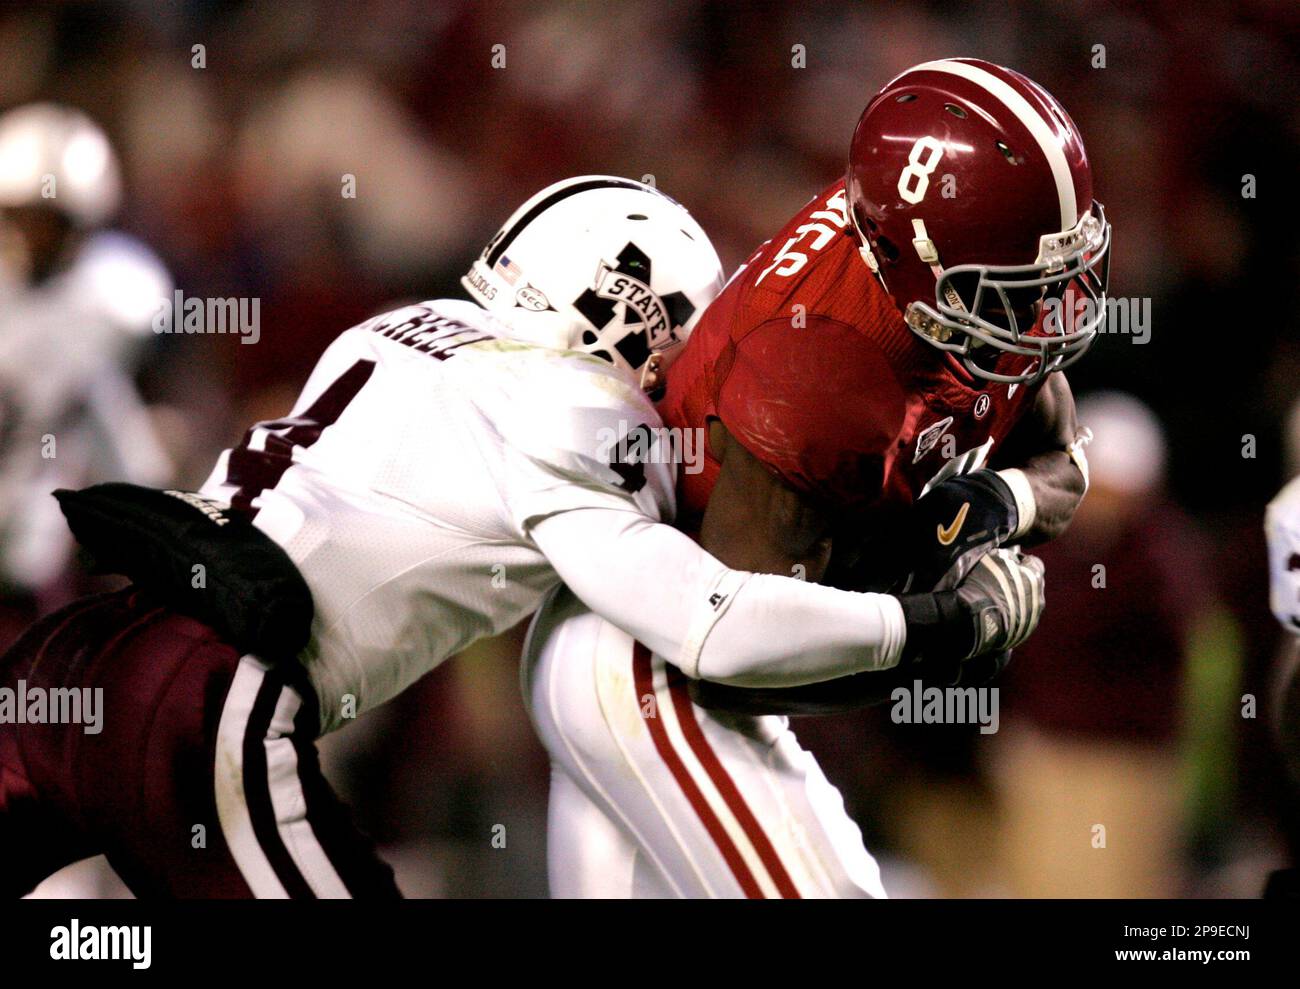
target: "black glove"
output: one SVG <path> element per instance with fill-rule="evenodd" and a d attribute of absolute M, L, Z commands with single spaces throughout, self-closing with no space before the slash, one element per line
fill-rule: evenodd
<path fill-rule="evenodd" d="M 982 556 L 1005 542 L 1017 528 L 1019 521 L 1015 499 L 1007 483 L 992 469 L 980 469 L 968 474 L 953 476 L 941 482 L 914 504 L 908 522 L 908 533 L 902 559 L 909 560 L 912 570 L 907 589 L 914 591 L 948 590 L 956 586 Z"/>
<path fill-rule="evenodd" d="M 181 613 L 207 623 L 241 651 L 272 661 L 294 657 L 309 641 L 314 611 L 310 590 L 286 551 L 236 512 L 188 492 L 166 492 L 123 483 L 105 483 L 77 491 L 59 489 L 54 493 L 75 537 L 94 560 L 98 572 L 122 574 Z M 202 566 L 203 580 L 195 580 L 195 566 Z"/>
<path fill-rule="evenodd" d="M 1026 639 L 1036 626 L 1045 604 L 1042 561 L 1013 549 L 1000 549 L 985 553 L 954 590 L 924 594 L 908 594 L 899 597 L 907 624 L 907 636 L 902 663 L 960 661 L 1006 652 Z"/>
<path fill-rule="evenodd" d="M 969 659 L 963 663 L 956 686 L 967 687 L 979 687 L 989 685 L 997 679 L 1010 662 L 1013 651 L 1009 649 L 999 652 L 986 654 Z"/>

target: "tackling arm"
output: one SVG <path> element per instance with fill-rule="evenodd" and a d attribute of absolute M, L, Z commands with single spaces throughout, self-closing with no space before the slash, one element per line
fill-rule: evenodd
<path fill-rule="evenodd" d="M 792 687 L 921 661 L 954 663 L 1009 648 L 1031 632 L 1043 607 L 1042 568 L 1037 560 L 1002 553 L 956 590 L 900 596 L 846 591 L 787 576 L 751 572 L 747 567 L 761 564 L 776 570 L 803 564 L 814 579 L 824 567 L 830 550 L 819 515 L 759 467 L 765 482 L 730 449 L 722 473 L 732 471 L 738 499 L 725 519 L 705 520 L 714 544 L 729 555 L 724 562 L 672 527 L 635 511 L 606 507 L 576 508 L 547 515 L 530 525 L 530 535 L 564 581 L 585 604 L 694 678 L 742 687 Z"/>
<path fill-rule="evenodd" d="M 532 537 L 568 586 L 588 606 L 693 677 L 747 686 L 789 686 L 898 665 L 906 636 L 904 613 L 899 600 L 888 595 L 845 592 L 788 578 L 730 569 L 676 529 L 633 512 L 595 508 L 556 513 L 533 526 Z"/>

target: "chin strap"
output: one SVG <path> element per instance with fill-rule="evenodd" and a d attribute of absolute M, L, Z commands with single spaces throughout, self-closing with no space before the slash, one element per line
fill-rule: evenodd
<path fill-rule="evenodd" d="M 650 393 L 666 387 L 666 373 L 685 347 L 686 339 L 680 339 L 658 350 L 653 351 L 639 372 L 639 380 L 641 389 Z"/>
<path fill-rule="evenodd" d="M 652 391 L 662 387 L 662 382 L 658 379 L 663 369 L 663 362 L 662 355 L 658 353 L 652 353 L 640 370 L 639 385 L 643 391 Z"/>

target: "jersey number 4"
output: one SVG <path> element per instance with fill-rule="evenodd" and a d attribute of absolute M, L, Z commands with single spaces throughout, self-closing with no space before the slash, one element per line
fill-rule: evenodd
<path fill-rule="evenodd" d="M 294 447 L 307 447 L 317 442 L 325 428 L 333 424 L 368 381 L 375 368 L 374 361 L 359 360 L 322 392 L 318 398 L 298 416 L 256 423 L 246 433 L 241 445 L 231 451 L 227 465 L 227 483 L 240 488 L 231 498 L 231 507 L 252 516 L 257 514 L 251 503 L 265 490 L 274 487 L 293 462 Z"/>

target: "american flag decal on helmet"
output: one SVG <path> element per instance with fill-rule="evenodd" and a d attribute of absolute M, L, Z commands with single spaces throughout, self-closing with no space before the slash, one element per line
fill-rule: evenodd
<path fill-rule="evenodd" d="M 507 282 L 513 287 L 522 275 L 522 269 L 507 256 L 503 254 L 496 265 L 496 269 Z"/>

